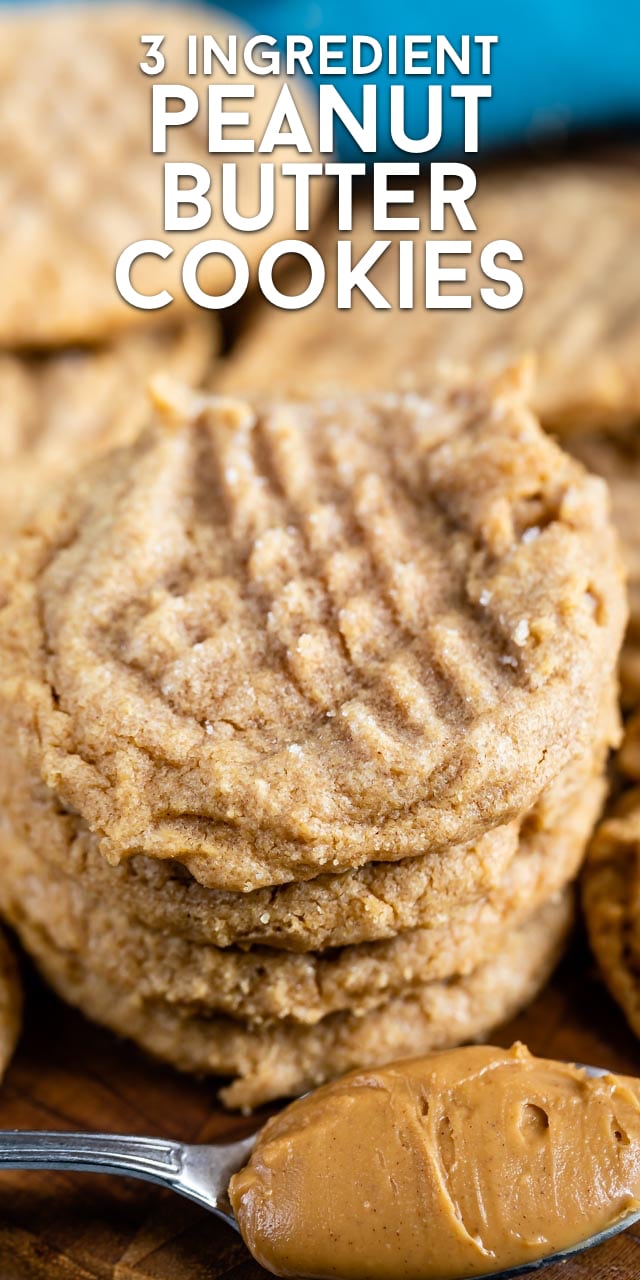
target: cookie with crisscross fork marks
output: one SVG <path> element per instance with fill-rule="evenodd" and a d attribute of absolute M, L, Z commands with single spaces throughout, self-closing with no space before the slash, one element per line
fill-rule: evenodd
<path fill-rule="evenodd" d="M 284 182 L 276 194 L 276 216 L 268 228 L 248 234 L 231 230 L 222 216 L 218 186 L 222 160 L 237 163 L 238 208 L 246 217 L 255 213 L 260 153 L 208 155 L 207 142 L 206 83 L 187 75 L 187 35 L 213 34 L 224 49 L 230 29 L 238 33 L 238 23 L 208 8 L 146 5 L 79 4 L 4 8 L 0 16 L 0 345 L 38 346 L 101 340 L 135 324 L 147 325 L 150 312 L 129 306 L 118 294 L 114 279 L 115 262 L 126 246 L 142 239 L 160 239 L 176 250 L 168 261 L 145 255 L 131 272 L 134 286 L 149 296 L 167 288 L 176 298 L 163 314 L 172 318 L 192 307 L 180 285 L 181 264 L 188 247 L 205 238 L 235 240 L 254 264 L 266 246 L 293 233 L 293 184 Z M 205 230 L 164 232 L 163 164 L 171 160 L 203 164 L 213 172 L 214 215 Z M 160 83 L 186 84 L 203 92 L 204 104 L 192 124 L 170 129 L 166 156 L 151 151 L 151 86 Z M 255 99 L 245 107 L 251 113 L 252 127 L 225 126 L 225 138 L 260 136 L 284 81 L 275 76 L 257 77 Z M 220 257 L 208 257 L 199 268 L 200 287 L 213 293 L 227 291 L 233 278 L 230 265 Z M 149 77 L 138 66 L 147 54 L 140 35 L 164 34 L 165 71 Z M 267 160 L 291 159 L 291 147 L 284 156 L 277 149 Z M 219 69 L 216 84 L 226 78 Z"/>
<path fill-rule="evenodd" d="M 440 385 L 429 398 L 393 395 L 355 400 L 254 405 L 176 392 L 166 399 L 161 420 L 130 449 L 98 461 L 61 492 L 4 566 L 2 588 L 9 602 L 0 613 L 0 705 L 7 732 L 16 736 L 36 773 L 98 833 L 110 861 L 138 853 L 184 861 L 210 887 L 242 890 L 409 855 L 464 841 L 527 810 L 558 772 L 595 740 L 604 690 L 613 674 L 626 613 L 616 537 L 609 523 L 605 488 L 547 439 L 522 403 L 517 378 L 495 388 Z"/>

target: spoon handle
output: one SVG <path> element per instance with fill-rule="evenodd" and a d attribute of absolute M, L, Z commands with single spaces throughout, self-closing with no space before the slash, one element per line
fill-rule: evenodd
<path fill-rule="evenodd" d="M 0 1169 L 67 1170 L 135 1177 L 163 1185 L 192 1200 L 224 1219 L 237 1230 L 237 1226 L 227 1193 L 230 1178 L 247 1160 L 255 1141 L 255 1135 L 227 1145 L 193 1145 L 162 1139 L 114 1134 L 12 1130 L 0 1132 Z"/>
<path fill-rule="evenodd" d="M 110 1134 L 12 1130 L 0 1132 L 0 1168 L 60 1170 L 71 1169 L 78 1171 L 132 1176 L 175 1187 L 183 1167 L 183 1145 L 177 1142 L 152 1138 Z"/>

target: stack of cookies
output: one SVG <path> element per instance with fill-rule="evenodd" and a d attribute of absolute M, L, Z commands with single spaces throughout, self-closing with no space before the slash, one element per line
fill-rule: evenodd
<path fill-rule="evenodd" d="M 492 385 L 465 380 L 435 382 L 429 392 L 264 403 L 198 395 L 156 382 L 157 419 L 135 442 L 87 464 L 52 494 L 4 560 L 0 591 L 0 689 L 4 912 L 52 985 L 86 1013 L 184 1069 L 233 1077 L 222 1097 L 241 1108 L 302 1090 L 344 1070 L 483 1036 L 532 998 L 556 962 L 572 920 L 572 885 L 602 799 L 605 755 L 617 734 L 615 668 L 625 621 L 624 587 L 604 487 L 549 441 L 524 403 L 520 376 L 513 371 Z"/>

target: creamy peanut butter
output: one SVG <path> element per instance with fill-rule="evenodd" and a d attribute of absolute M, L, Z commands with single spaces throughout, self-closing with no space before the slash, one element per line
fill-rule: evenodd
<path fill-rule="evenodd" d="M 507 1051 L 486 1046 L 465 1048 L 349 1075 L 296 1102 L 265 1126 L 247 1167 L 232 1178 L 229 1194 L 243 1238 L 257 1261 L 277 1275 L 356 1280 L 399 1280 L 403 1278 L 451 1280 L 525 1263 L 584 1240 L 640 1205 L 640 1083 L 611 1075 L 592 1079 L 575 1066 L 535 1058 L 519 1043 Z"/>

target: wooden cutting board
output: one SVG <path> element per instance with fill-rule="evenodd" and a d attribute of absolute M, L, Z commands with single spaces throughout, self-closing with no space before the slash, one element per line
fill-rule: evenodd
<path fill-rule="evenodd" d="M 236 1234 L 186 1200 L 139 1181 L 81 1175 L 2 1172 L 0 1176 L 0 1280 L 223 1280 L 265 1280 L 266 1273 L 253 1264 Z M 157 1064 L 64 1006 L 28 975 L 28 1010 L 24 1038 L 0 1094 L 0 1128 L 100 1129 L 181 1138 L 188 1141 L 234 1140 L 251 1131 L 257 1122 L 225 1114 L 217 1105 L 212 1084 L 195 1082 Z M 536 1053 L 588 1062 L 640 1075 L 640 1048 L 596 978 L 585 945 L 578 941 L 554 981 L 529 1011 L 494 1036 L 502 1045 L 521 1037 Z M 597 1250 L 543 1272 L 545 1280 L 635 1280 L 640 1276 L 640 1226 Z"/>

